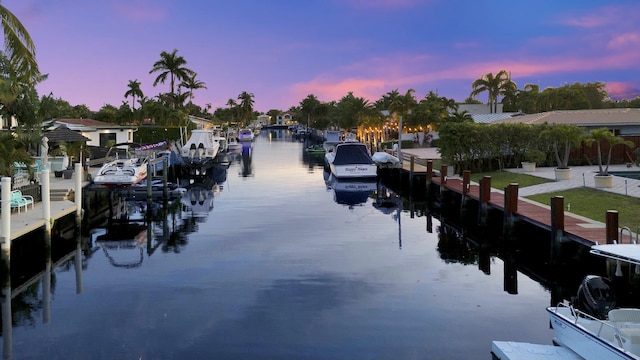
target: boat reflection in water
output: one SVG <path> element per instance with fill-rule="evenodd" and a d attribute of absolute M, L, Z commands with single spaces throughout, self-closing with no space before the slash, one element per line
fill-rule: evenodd
<path fill-rule="evenodd" d="M 241 162 L 242 166 L 240 168 L 239 175 L 242 177 L 250 177 L 254 176 L 253 172 L 252 159 L 253 144 L 250 142 L 242 142 L 241 158 Z"/>
<path fill-rule="evenodd" d="M 376 178 L 341 179 L 336 178 L 330 172 L 324 171 L 324 177 L 327 189 L 332 189 L 334 192 L 334 201 L 339 204 L 351 207 L 364 204 L 377 189 L 377 182 Z"/>
<path fill-rule="evenodd" d="M 220 191 L 220 187 L 218 184 L 208 185 L 201 183 L 195 183 L 191 185 L 183 195 L 182 199 L 183 211 L 198 221 L 204 221 L 214 206 L 214 197 Z"/>
<path fill-rule="evenodd" d="M 120 268 L 135 268 L 141 266 L 144 258 L 144 252 L 148 239 L 148 224 L 146 220 L 147 208 L 147 203 L 142 201 L 129 201 L 124 203 L 123 210 L 112 222 L 118 222 L 117 226 L 110 226 L 107 228 L 100 228 L 94 229 L 91 233 L 92 243 L 100 247 L 112 266 Z"/>

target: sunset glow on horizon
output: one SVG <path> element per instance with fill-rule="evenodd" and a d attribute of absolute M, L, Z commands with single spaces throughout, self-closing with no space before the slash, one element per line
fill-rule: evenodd
<path fill-rule="evenodd" d="M 636 0 L 598 1 L 594 0 L 540 1 L 532 2 L 417 0 L 283 0 L 275 1 L 247 0 L 241 3 L 226 1 L 113 0 L 81 1 L 4 0 L 1 4 L 17 16 L 35 41 L 40 71 L 50 77 L 36 87 L 40 96 L 50 94 L 76 105 L 85 104 L 94 112 L 107 104 L 117 107 L 132 100 L 124 97 L 129 80 L 138 80 L 145 95 L 150 98 L 169 91 L 169 82 L 152 87 L 157 74 L 148 74 L 161 52 L 176 49 L 208 89 L 195 90 L 194 104 L 219 108 L 244 91 L 254 94 L 255 110 L 265 112 L 271 109 L 287 110 L 312 93 L 322 101 L 338 101 L 349 92 L 374 102 L 388 91 L 414 89 L 418 100 L 431 91 L 460 102 L 469 97 L 472 82 L 486 73 L 509 72 L 520 90 L 528 83 L 539 85 L 540 89 L 575 83 L 604 82 L 612 99 L 631 99 L 640 96 L 640 5 Z M 477 99 L 487 102 L 485 93 Z"/>

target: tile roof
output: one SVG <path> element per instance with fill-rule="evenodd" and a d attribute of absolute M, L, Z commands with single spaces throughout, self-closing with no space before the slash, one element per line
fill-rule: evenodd
<path fill-rule="evenodd" d="M 615 109 L 600 109 L 578 110 L 561 110 L 535 114 L 527 114 L 499 120 L 493 121 L 493 123 L 514 123 L 537 124 L 545 123 L 564 124 L 570 124 L 582 126 L 606 126 L 632 124 L 636 125 L 640 124 L 640 109 L 636 108 L 617 108 Z"/>
<path fill-rule="evenodd" d="M 63 123 L 73 125 L 78 125 L 94 127 L 108 127 L 117 126 L 116 124 L 90 119 L 80 118 L 82 119 L 52 119 L 52 121 L 59 123 Z"/>
<path fill-rule="evenodd" d="M 55 129 L 47 132 L 44 134 L 48 139 L 50 143 L 58 142 L 62 141 L 69 142 L 79 142 L 77 141 L 85 142 L 91 140 L 78 132 L 70 129 L 65 126 L 60 126 Z"/>

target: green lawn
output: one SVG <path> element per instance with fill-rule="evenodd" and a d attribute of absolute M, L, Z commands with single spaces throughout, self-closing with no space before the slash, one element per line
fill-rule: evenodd
<path fill-rule="evenodd" d="M 498 171 L 494 172 L 471 174 L 471 181 L 478 182 L 485 176 L 491 176 L 491 187 L 497 189 L 502 190 L 511 183 L 518 183 L 519 187 L 523 187 L 535 185 L 543 183 L 550 182 L 551 180 L 546 179 L 530 175 L 513 173 L 506 171 Z"/>
<path fill-rule="evenodd" d="M 550 205 L 551 197 L 556 196 L 564 196 L 565 211 L 570 206 L 570 212 L 598 221 L 605 222 L 606 210 L 614 210 L 618 211 L 619 217 L 619 227 L 628 226 L 634 233 L 640 226 L 640 199 L 599 190 L 583 187 L 563 191 L 529 196 L 525 197 L 543 204 Z M 546 179 L 524 174 L 513 173 L 505 171 L 493 172 L 471 174 L 472 181 L 478 182 L 485 175 L 491 176 L 491 184 L 493 188 L 503 190 L 509 183 L 518 183 L 520 187 L 525 187 L 551 181 Z"/>
<path fill-rule="evenodd" d="M 640 225 L 640 199 L 632 197 L 611 193 L 590 188 L 575 188 L 573 189 L 551 193 L 528 196 L 526 198 L 545 204 L 550 205 L 551 196 L 564 196 L 564 202 L 565 210 L 570 206 L 570 212 L 598 221 L 605 222 L 606 210 L 614 210 L 618 211 L 619 221 L 619 227 L 627 226 L 635 233 Z"/>

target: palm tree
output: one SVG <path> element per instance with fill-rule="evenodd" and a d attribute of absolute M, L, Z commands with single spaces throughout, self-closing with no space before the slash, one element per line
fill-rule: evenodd
<path fill-rule="evenodd" d="M 495 76 L 491 73 L 486 74 L 472 83 L 472 89 L 471 96 L 474 97 L 484 92 L 488 92 L 488 103 L 492 113 L 498 112 L 497 111 L 498 96 L 507 94 L 514 88 L 516 87 L 514 82 L 510 78 L 509 74 L 504 70 L 500 70 Z"/>
<path fill-rule="evenodd" d="M 160 55 L 161 59 L 155 63 L 149 73 L 159 72 L 160 73 L 154 81 L 153 85 L 154 87 L 159 83 L 164 84 L 168 76 L 170 79 L 170 93 L 175 95 L 175 89 L 176 81 L 182 81 L 187 79 L 191 76 L 195 75 L 194 71 L 185 67 L 187 61 L 181 56 L 177 56 L 177 49 L 175 49 L 170 53 L 163 51 Z"/>
<path fill-rule="evenodd" d="M 254 94 L 243 91 L 238 97 L 237 99 L 240 100 L 239 107 L 239 111 L 242 123 L 243 122 L 250 119 L 248 118 L 254 115 L 253 114 Z"/>
<path fill-rule="evenodd" d="M 189 76 L 184 80 L 180 83 L 180 86 L 189 90 L 186 93 L 189 99 L 189 102 L 192 102 L 193 98 L 194 98 L 193 91 L 199 89 L 207 89 L 206 85 L 203 81 L 197 80 L 196 79 L 196 75 L 197 75 L 194 71 L 193 74 Z"/>
<path fill-rule="evenodd" d="M 26 29 L 14 14 L 0 4 L 0 17 L 4 34 L 4 53 L 15 73 L 21 81 L 27 84 L 32 85 L 40 80 L 40 72 L 35 57 L 35 45 Z"/>
<path fill-rule="evenodd" d="M 125 91 L 124 97 L 126 98 L 130 96 L 132 97 L 132 107 L 135 112 L 135 101 L 136 97 L 140 98 L 144 97 L 144 95 L 140 87 L 141 83 L 136 80 L 138 79 L 135 80 L 129 80 L 129 81 L 128 85 L 129 89 L 126 93 Z"/>
<path fill-rule="evenodd" d="M 14 162 L 23 162 L 30 165 L 33 161 L 30 154 L 25 149 L 23 143 L 15 138 L 13 134 L 7 132 L 0 134 L 0 174 L 7 176 L 12 176 L 14 173 Z"/>

